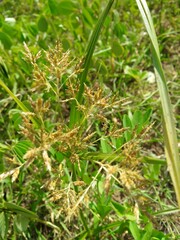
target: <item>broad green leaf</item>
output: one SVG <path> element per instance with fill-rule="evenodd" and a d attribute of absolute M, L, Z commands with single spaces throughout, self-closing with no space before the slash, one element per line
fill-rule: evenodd
<path fill-rule="evenodd" d="M 142 125 L 143 119 L 142 112 L 139 110 L 138 110 L 134 112 L 132 120 L 133 127 L 140 125 Z"/>
<path fill-rule="evenodd" d="M 102 152 L 105 153 L 111 153 L 112 151 L 112 149 L 108 142 L 108 140 L 109 139 L 105 138 L 102 137 L 100 141 L 101 143 Z"/>
<path fill-rule="evenodd" d="M 131 232 L 134 239 L 135 240 L 140 240 L 141 238 L 140 230 L 139 229 L 136 222 L 132 221 L 130 221 L 129 224 L 129 228 Z"/>
<path fill-rule="evenodd" d="M 48 0 L 48 4 L 51 12 L 53 15 L 67 15 L 75 11 L 76 9 L 75 4 L 71 1 L 65 0 L 67 1 L 60 1 L 60 2 L 56 0 Z"/>
<path fill-rule="evenodd" d="M 126 113 L 123 117 L 123 127 L 126 128 L 130 128 L 131 129 L 132 128 L 132 124 L 130 119 L 128 115 Z"/>
<path fill-rule="evenodd" d="M 61 1 L 58 5 L 58 14 L 64 15 L 68 15 L 72 13 L 76 10 L 75 4 L 71 1 L 65 0 L 66 1 Z"/>
<path fill-rule="evenodd" d="M 9 111 L 10 121 L 11 119 L 11 124 L 13 125 L 13 129 L 15 130 L 19 130 L 19 126 L 22 122 L 21 111 L 18 111 L 17 109 L 13 109 Z"/>
<path fill-rule="evenodd" d="M 146 165 L 143 169 L 144 169 L 144 173 L 145 177 L 151 180 L 152 182 L 152 180 L 157 181 L 159 180 L 159 176 L 161 168 L 161 164 L 150 164 L 149 166 L 148 164 L 148 168 Z"/>
<path fill-rule="evenodd" d="M 58 15 L 58 2 L 55 0 L 48 0 L 48 5 L 52 14 L 54 15 Z"/>
<path fill-rule="evenodd" d="M 120 57 L 123 53 L 123 49 L 120 44 L 119 41 L 115 40 L 112 42 L 112 48 L 111 46 L 112 52 L 116 57 Z"/>
<path fill-rule="evenodd" d="M 139 80 L 139 71 L 131 67 L 127 66 L 126 66 L 124 70 L 124 72 L 127 76 L 128 75 L 137 80 L 138 78 Z"/>
<path fill-rule="evenodd" d="M 4 23 L 6 24 L 3 24 L 2 32 L 3 32 L 9 36 L 12 40 L 13 42 L 13 38 L 16 37 L 16 36 L 18 33 L 17 29 L 13 26 L 9 25 L 11 24 Z"/>
<path fill-rule="evenodd" d="M 66 51 L 69 49 L 70 49 L 71 45 L 70 41 L 68 39 L 64 38 L 63 38 L 61 42 L 62 42 L 63 49 Z"/>
<path fill-rule="evenodd" d="M 22 214 L 17 214 L 15 217 L 14 222 L 15 230 L 16 228 L 17 232 L 21 233 L 26 231 L 29 223 L 30 219 L 25 216 Z"/>
<path fill-rule="evenodd" d="M 152 109 L 148 109 L 145 113 L 144 115 L 143 113 L 143 122 L 144 124 L 148 122 L 150 118 L 152 113 Z"/>
<path fill-rule="evenodd" d="M 5 33 L 4 32 L 0 32 L 0 40 L 2 43 L 5 49 L 8 50 L 10 49 L 12 45 L 12 41 L 10 37 Z"/>
<path fill-rule="evenodd" d="M 153 228 L 153 227 L 152 223 L 148 223 L 150 224 L 147 224 L 144 230 L 145 230 L 145 234 L 143 235 L 142 240 L 147 240 L 151 239 Z"/>
<path fill-rule="evenodd" d="M 42 14 L 38 21 L 38 29 L 43 32 L 46 32 L 48 28 L 48 23 L 46 19 Z"/>
<path fill-rule="evenodd" d="M 136 128 L 138 135 L 141 132 L 144 127 L 146 122 L 148 121 L 150 113 L 152 112 L 148 110 L 145 114 L 142 111 L 138 110 L 133 114 L 132 122 L 133 128 Z"/>
<path fill-rule="evenodd" d="M 6 214 L 7 213 L 1 212 L 0 215 L 0 235 L 1 239 L 5 240 L 6 239 L 6 235 L 8 230 L 8 220 Z"/>

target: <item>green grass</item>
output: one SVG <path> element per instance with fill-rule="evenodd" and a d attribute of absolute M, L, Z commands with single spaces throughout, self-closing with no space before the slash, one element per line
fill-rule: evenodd
<path fill-rule="evenodd" d="M 162 107 L 163 129 L 167 162 L 168 166 L 174 186 L 179 207 L 180 207 L 180 174 L 179 176 L 180 168 L 180 164 L 178 144 L 175 123 L 174 124 L 173 109 L 170 100 L 164 72 L 162 67 L 158 43 L 152 20 L 146 1 L 137 1 L 138 6 L 140 10 L 144 22 L 152 44 L 152 52 L 153 60 L 158 87 L 160 95 L 161 103 Z"/>
<path fill-rule="evenodd" d="M 151 15 L 145 1 L 77 1 L 68 0 L 60 1 L 50 0 L 46 2 L 31 1 L 15 3 L 4 0 L 0 5 L 3 14 L 0 18 L 0 97 L 0 133 L 1 137 L 0 146 L 0 239 L 121 239 L 179 239 L 180 235 L 178 219 L 179 213 L 179 166 L 177 141 L 179 88 L 178 76 L 179 72 L 177 52 L 178 45 L 178 3 L 170 3 L 166 0 L 149 3 Z M 156 87 L 155 76 L 158 82 Z"/>

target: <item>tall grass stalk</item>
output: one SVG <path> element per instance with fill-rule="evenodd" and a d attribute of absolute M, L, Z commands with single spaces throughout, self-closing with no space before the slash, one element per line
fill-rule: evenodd
<path fill-rule="evenodd" d="M 177 198 L 178 205 L 180 208 L 180 163 L 178 145 L 176 130 L 173 114 L 173 111 L 169 96 L 168 91 L 165 75 L 162 66 L 160 56 L 159 47 L 151 15 L 149 9 L 145 0 L 136 0 L 139 9 L 141 14 L 147 31 L 151 41 L 152 47 L 152 51 L 153 63 L 155 70 L 156 77 L 159 91 L 162 109 L 162 117 L 164 137 L 166 158 L 167 158 L 168 169 L 170 173 Z"/>
<path fill-rule="evenodd" d="M 106 7 L 100 16 L 95 27 L 93 31 L 89 42 L 87 47 L 86 54 L 83 65 L 83 70 L 79 77 L 80 85 L 78 93 L 76 97 L 77 101 L 81 104 L 82 102 L 84 90 L 84 83 L 85 83 L 89 68 L 92 57 L 96 44 L 97 41 L 104 22 L 111 8 L 114 1 L 115 0 L 109 0 L 109 1 Z M 71 106 L 70 121 L 70 127 L 71 127 L 76 123 L 78 122 L 79 116 L 79 112 L 76 108 L 77 104 L 74 100 Z"/>

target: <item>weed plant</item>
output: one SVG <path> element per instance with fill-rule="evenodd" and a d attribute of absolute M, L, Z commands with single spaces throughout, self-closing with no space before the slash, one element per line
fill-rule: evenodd
<path fill-rule="evenodd" d="M 167 169 L 163 147 L 161 123 L 158 111 L 153 109 L 160 109 L 150 58 L 150 49 L 147 45 L 149 38 L 144 39 L 136 29 L 140 29 L 144 35 L 144 31 L 136 4 L 132 1 L 119 3 L 118 1 L 95 1 L 90 4 L 86 1 L 63 1 L 59 3 L 51 0 L 47 4 L 29 1 L 31 5 L 21 4 L 30 12 L 35 13 L 30 24 L 23 8 L 16 8 L 14 18 L 23 17 L 16 23 L 8 23 L 7 19 L 12 10 L 7 7 L 8 0 L 3 2 L 4 18 L 0 18 L 2 23 L 0 37 L 2 43 L 1 52 L 1 107 L 0 178 L 1 182 L 0 221 L 0 239 L 120 239 L 178 239 L 180 235 L 179 216 L 174 190 Z M 162 13 L 159 27 L 160 41 L 164 41 L 163 34 L 176 36 L 177 32 L 164 33 L 163 24 L 167 24 Z M 161 5 L 168 11 L 168 1 L 161 1 Z M 172 100 L 176 111 L 177 98 L 175 93 Z M 177 91 L 176 76 L 171 91 Z M 164 58 L 165 54 L 172 54 L 167 49 L 161 52 Z M 99 17 L 100 5 L 105 9 Z M 89 45 L 85 44 L 89 37 Z M 12 39 L 18 33 L 17 38 Z"/>

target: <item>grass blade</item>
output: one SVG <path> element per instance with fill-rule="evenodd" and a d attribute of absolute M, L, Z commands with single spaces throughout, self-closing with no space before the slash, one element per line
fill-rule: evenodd
<path fill-rule="evenodd" d="M 139 9 L 143 19 L 145 26 L 150 38 L 152 46 L 152 51 L 153 63 L 155 70 L 156 77 L 159 91 L 162 109 L 162 114 L 163 128 L 165 145 L 165 149 L 168 167 L 172 180 L 177 199 L 178 205 L 180 208 L 180 161 L 179 156 L 177 136 L 176 131 L 175 124 L 173 116 L 173 112 L 167 87 L 165 75 L 162 67 L 157 39 L 152 20 L 151 15 L 145 0 L 136 0 Z"/>
<path fill-rule="evenodd" d="M 87 47 L 85 59 L 84 58 L 83 70 L 79 77 L 80 83 L 80 85 L 78 93 L 76 97 L 77 101 L 80 103 L 82 103 L 84 88 L 84 83 L 85 83 L 89 68 L 91 59 L 99 36 L 104 22 L 109 12 L 114 1 L 115 0 L 109 0 L 109 1 L 106 7 L 99 18 L 97 23 L 94 29 L 90 39 L 89 43 Z M 79 113 L 77 109 L 76 110 L 76 105 L 77 105 L 76 101 L 73 101 L 71 106 L 70 121 L 70 127 L 72 127 L 78 121 L 79 117 Z"/>
<path fill-rule="evenodd" d="M 2 204 L 0 204 L 0 210 L 5 211 L 7 211 L 12 212 L 17 214 L 21 214 L 32 220 L 43 223 L 44 224 L 59 231 L 60 230 L 59 227 L 50 222 L 43 220 L 39 219 L 37 214 L 23 207 L 17 205 L 13 203 L 5 202 Z"/>
<path fill-rule="evenodd" d="M 9 95 L 17 104 L 21 109 L 23 112 L 30 112 L 30 110 L 16 97 L 12 91 L 8 88 L 4 82 L 0 79 L 0 85 Z M 31 116 L 30 117 L 33 123 L 37 126 L 39 125 L 38 121 L 36 120 L 38 119 L 36 119 Z"/>
<path fill-rule="evenodd" d="M 4 83 L 0 78 L 0 84 L 3 88 L 18 105 L 22 110 L 22 111 L 27 112 L 29 112 L 28 108 L 26 108 L 26 107 L 13 93 Z"/>

